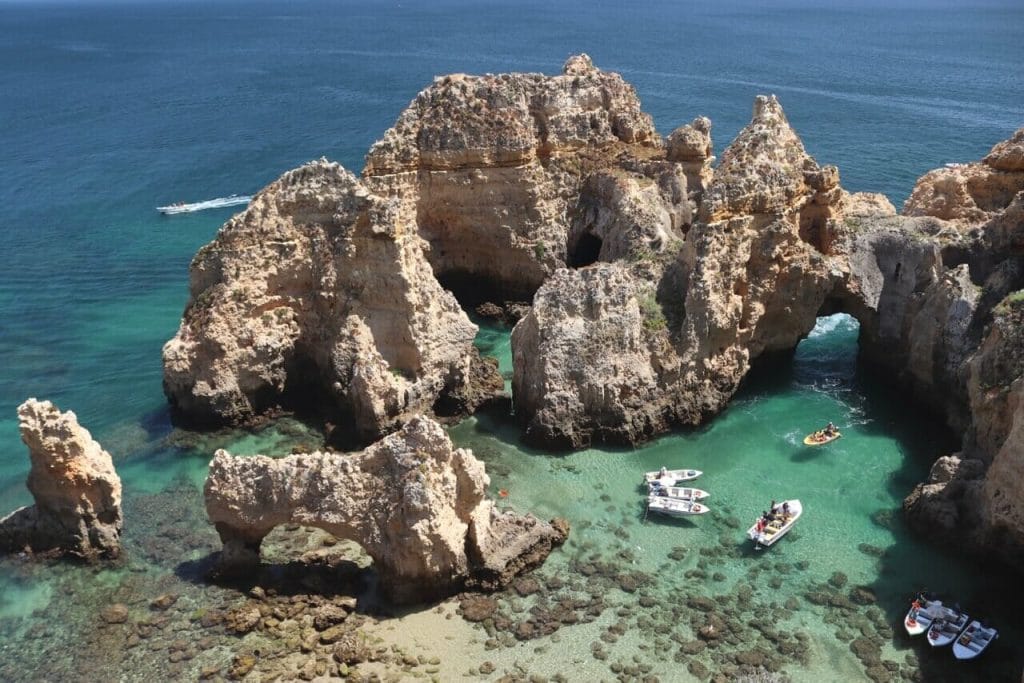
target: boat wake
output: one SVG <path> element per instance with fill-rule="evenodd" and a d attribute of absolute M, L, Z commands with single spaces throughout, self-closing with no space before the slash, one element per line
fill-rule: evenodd
<path fill-rule="evenodd" d="M 212 209 L 248 204 L 252 196 L 233 195 L 192 203 L 180 203 L 164 206 L 156 207 L 158 211 L 166 215 L 185 213 L 189 213 Z"/>

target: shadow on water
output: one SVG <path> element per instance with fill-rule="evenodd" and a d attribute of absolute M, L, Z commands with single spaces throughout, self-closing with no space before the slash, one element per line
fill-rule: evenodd
<path fill-rule="evenodd" d="M 1014 646 L 1024 638 L 1024 592 L 1019 590 L 1020 574 L 992 559 L 965 556 L 953 545 L 932 544 L 916 537 L 905 523 L 901 508 L 876 510 L 871 522 L 892 532 L 892 542 L 886 547 L 861 546 L 861 553 L 876 556 L 877 579 L 869 585 L 887 622 L 893 626 L 892 644 L 901 658 L 912 652 L 920 670 L 921 680 L 947 682 L 1018 681 L 1024 668 L 1024 649 Z M 891 373 L 856 360 L 857 345 L 849 341 L 825 354 L 818 349 L 809 364 L 800 352 L 775 354 L 760 360 L 745 381 L 738 398 L 772 394 L 808 388 L 826 392 L 851 407 L 857 416 L 856 429 L 861 436 L 881 436 L 896 442 L 903 456 L 898 467 L 886 480 L 887 494 L 900 501 L 925 479 L 936 458 L 959 450 L 959 437 L 947 427 L 944 417 L 921 405 L 907 390 L 897 385 Z M 924 588 L 936 591 L 947 604 L 958 603 L 974 618 L 982 618 L 1000 630 L 1000 638 L 976 660 L 962 663 L 954 659 L 950 648 L 931 648 L 925 636 L 909 637 L 901 624 L 913 595 Z M 793 462 L 811 462 L 826 454 L 828 446 L 802 449 L 790 456 Z"/>

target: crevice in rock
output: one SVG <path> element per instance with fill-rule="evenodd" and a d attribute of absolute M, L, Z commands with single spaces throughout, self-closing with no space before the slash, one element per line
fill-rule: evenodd
<path fill-rule="evenodd" d="M 600 237 L 596 235 L 588 229 L 580 236 L 575 245 L 570 246 L 568 262 L 571 267 L 576 268 L 584 267 L 595 263 L 599 257 L 603 243 Z"/>

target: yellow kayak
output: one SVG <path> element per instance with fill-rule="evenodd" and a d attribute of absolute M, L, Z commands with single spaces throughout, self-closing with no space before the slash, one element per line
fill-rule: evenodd
<path fill-rule="evenodd" d="M 841 437 L 841 433 L 838 431 L 834 432 L 830 437 L 826 435 L 822 429 L 805 437 L 803 441 L 804 444 L 810 446 L 822 445 L 835 440 Z"/>

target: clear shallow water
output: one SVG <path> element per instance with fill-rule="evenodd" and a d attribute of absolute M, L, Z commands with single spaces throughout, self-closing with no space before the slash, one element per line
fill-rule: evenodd
<path fill-rule="evenodd" d="M 1021 30 L 1024 8 L 1018 2 L 842 5 L 737 2 L 695 7 L 660 1 L 629 8 L 619 3 L 472 3 L 447 1 L 425 4 L 376 2 L 0 4 L 0 127 L 5 153 L 0 158 L 0 221 L 6 253 L 0 280 L 0 509 L 31 502 L 23 483 L 29 465 L 17 433 L 16 405 L 33 395 L 72 410 L 114 456 L 124 481 L 132 569 L 96 573 L 0 566 L 0 647 L 38 664 L 61 656 L 38 631 L 58 613 L 69 635 L 87 631 L 104 601 L 176 584 L 183 555 L 195 559 L 217 546 L 203 522 L 198 491 L 214 447 L 283 452 L 316 438 L 291 427 L 252 438 L 228 435 L 185 443 L 172 436 L 160 383 L 160 347 L 174 332 L 186 300 L 188 261 L 232 212 L 223 210 L 163 218 L 154 206 L 252 192 L 303 161 L 325 155 L 357 171 L 367 148 L 437 73 L 523 70 L 556 73 L 568 54 L 584 51 L 631 81 L 663 134 L 701 114 L 712 117 L 718 154 L 748 119 L 754 94 L 775 91 L 811 153 L 821 162 L 839 164 L 846 189 L 885 192 L 899 205 L 920 173 L 946 162 L 976 159 L 1024 122 Z M 784 557 L 804 545 L 848 563 L 851 581 L 874 581 L 880 597 L 905 592 L 923 581 L 938 589 L 932 567 L 961 566 L 888 530 L 864 524 L 864 515 L 895 505 L 933 458 L 930 423 L 915 428 L 903 404 L 859 380 L 847 346 L 812 335 L 792 366 L 754 381 L 732 409 L 702 431 L 673 436 L 628 453 L 587 452 L 553 459 L 519 452 L 511 425 L 482 418 L 455 429 L 455 436 L 491 462 L 495 483 L 511 490 L 510 502 L 555 514 L 571 499 L 579 542 L 608 546 L 620 521 L 631 519 L 646 550 L 664 543 L 661 525 L 643 525 L 630 488 L 639 470 L 684 457 L 704 469 L 716 511 L 746 521 L 779 490 L 797 484 L 809 509 L 798 540 L 771 550 Z M 798 437 L 839 413 L 849 433 L 825 454 L 800 450 Z M 896 554 L 879 567 L 840 539 L 854 530 Z M 943 582 L 984 596 L 983 587 L 955 569 Z M 667 531 L 697 545 L 698 530 L 676 522 Z M 485 329 L 482 344 L 501 350 L 505 333 Z M 591 505 L 595 491 L 612 498 L 602 506 Z M 641 567 L 664 559 L 637 553 Z M 848 648 L 840 646 L 835 662 L 849 660 Z"/>

